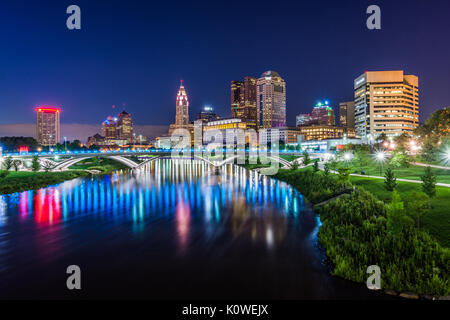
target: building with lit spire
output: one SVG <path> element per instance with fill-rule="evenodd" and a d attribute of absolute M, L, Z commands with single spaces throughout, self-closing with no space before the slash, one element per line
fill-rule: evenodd
<path fill-rule="evenodd" d="M 189 102 L 187 93 L 185 88 L 183 84 L 183 80 L 182 80 L 177 94 L 176 101 L 176 112 L 175 123 L 170 125 L 169 134 L 170 136 L 174 130 L 179 129 L 185 129 L 193 131 L 193 125 L 190 121 L 189 116 Z"/>

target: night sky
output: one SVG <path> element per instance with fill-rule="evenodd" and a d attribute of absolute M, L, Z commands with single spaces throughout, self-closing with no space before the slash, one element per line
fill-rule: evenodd
<path fill-rule="evenodd" d="M 96 131 L 106 116 L 117 114 L 124 108 L 133 115 L 134 120 L 146 134 L 158 133 L 175 119 L 175 98 L 180 79 L 184 79 L 190 102 L 191 120 L 204 104 L 213 105 L 221 116 L 230 116 L 230 80 L 241 80 L 245 75 L 258 76 L 268 70 L 276 70 L 287 82 L 287 124 L 294 124 L 296 114 L 310 111 L 317 100 L 328 98 L 336 109 L 339 102 L 353 99 L 353 79 L 366 70 L 402 70 L 419 76 L 421 100 L 421 122 L 437 109 L 450 105 L 450 0 L 394 1 L 269 1 L 138 1 L 98 0 L 42 1 L 0 0 L 0 37 L 2 45 L 0 52 L 0 135 L 12 124 L 20 124 L 13 133 L 31 129 L 35 121 L 34 107 L 38 105 L 54 105 L 63 108 L 61 121 L 68 129 L 70 124 L 81 124 Z M 372 32 L 366 28 L 366 8 L 372 4 L 380 5 L 382 12 L 382 30 Z M 82 30 L 72 32 L 66 28 L 66 8 L 72 4 L 80 5 L 82 13 Z M 79 137 L 84 139 L 89 130 L 85 129 Z"/>

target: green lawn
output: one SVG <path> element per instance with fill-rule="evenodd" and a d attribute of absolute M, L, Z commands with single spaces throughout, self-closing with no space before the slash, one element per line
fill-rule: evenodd
<path fill-rule="evenodd" d="M 301 157 L 297 155 L 280 155 L 280 159 L 281 158 L 285 160 L 290 162 L 299 158 Z"/>
<path fill-rule="evenodd" d="M 66 171 L 62 172 L 10 172 L 5 178 L 0 178 L 0 194 L 7 194 L 29 190 L 33 190 L 42 188 L 51 185 L 60 183 L 64 181 L 73 179 L 78 177 L 82 177 L 87 175 L 87 173 L 83 171 Z"/>
<path fill-rule="evenodd" d="M 420 180 L 420 178 L 424 173 L 425 167 L 411 165 L 410 167 L 406 168 L 392 168 L 397 178 L 407 179 L 414 180 Z M 437 182 L 442 183 L 446 183 L 450 184 L 450 170 L 432 168 L 432 172 L 437 176 Z M 380 176 L 380 166 L 376 163 L 371 163 L 361 168 L 365 173 L 367 175 Z M 351 170 L 351 173 L 360 173 L 360 168 L 358 164 L 352 163 L 348 165 Z M 383 176 L 385 170 L 388 166 L 385 164 L 383 167 Z M 340 166 L 345 166 L 345 164 L 341 162 Z"/>
<path fill-rule="evenodd" d="M 421 224 L 424 230 L 428 231 L 440 244 L 446 247 L 450 247 L 450 188 L 442 187 L 437 187 L 437 196 L 431 200 L 432 210 L 422 217 Z M 355 177 L 351 176 L 350 179 L 352 184 L 363 187 L 363 188 L 372 193 L 380 199 L 386 202 L 390 202 L 391 198 L 391 193 L 385 189 L 384 180 L 371 178 Z M 408 202 L 412 197 L 413 191 L 422 192 L 421 184 L 410 183 L 406 182 L 398 182 L 397 190 L 400 194 L 406 206 Z"/>

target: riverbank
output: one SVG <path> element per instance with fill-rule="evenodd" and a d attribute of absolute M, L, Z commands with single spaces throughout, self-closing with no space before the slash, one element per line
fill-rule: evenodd
<path fill-rule="evenodd" d="M 32 172 L 28 171 L 18 172 L 11 171 L 7 173 L 6 177 L 1 178 L 7 172 L 3 171 L 0 171 L 0 195 L 38 189 L 42 188 L 76 178 L 85 177 L 90 174 L 87 170 L 99 172 L 99 174 L 108 174 L 115 171 L 128 169 L 125 165 L 109 159 L 97 159 L 88 159 L 70 167 L 70 171 L 52 172 Z"/>
<path fill-rule="evenodd" d="M 71 170 L 73 171 L 55 172 L 9 172 L 7 176 L 3 178 L 0 178 L 0 194 L 8 194 L 30 190 L 34 190 L 46 187 L 50 185 L 57 184 L 65 181 L 87 176 L 89 174 L 84 171 L 79 171 Z"/>
<path fill-rule="evenodd" d="M 322 225 L 319 231 L 319 240 L 334 267 L 332 274 L 356 282 L 365 283 L 368 276 L 366 272 L 368 266 L 377 265 L 381 270 L 382 286 L 383 290 L 394 290 L 398 292 L 416 292 L 421 295 L 440 296 L 448 296 L 450 292 L 449 278 L 450 250 L 443 247 L 427 233 L 417 229 L 405 218 L 406 213 L 393 206 L 387 205 L 371 193 L 358 186 L 349 196 L 343 197 L 324 205 L 317 209 L 321 217 Z M 331 174 L 327 176 L 322 172 L 314 172 L 308 168 L 301 170 L 280 170 L 275 177 L 292 185 L 314 204 L 321 202 L 334 197 L 351 186 L 350 182 L 339 181 L 337 176 Z M 404 214 L 399 220 L 400 213 Z"/>

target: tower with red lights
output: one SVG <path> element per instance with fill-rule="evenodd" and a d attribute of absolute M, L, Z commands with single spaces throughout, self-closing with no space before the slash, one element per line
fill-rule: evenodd
<path fill-rule="evenodd" d="M 60 114 L 61 110 L 59 108 L 49 107 L 37 107 L 36 110 L 37 115 L 36 128 L 36 134 L 38 143 L 43 146 L 54 146 L 60 142 Z"/>

